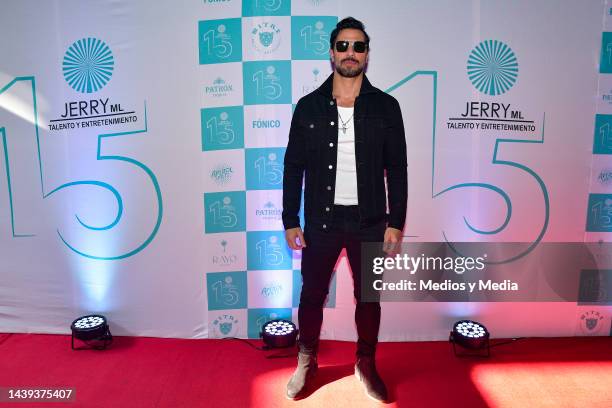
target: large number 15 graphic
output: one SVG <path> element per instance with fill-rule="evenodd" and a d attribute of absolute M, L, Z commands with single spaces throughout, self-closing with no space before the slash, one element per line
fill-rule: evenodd
<path fill-rule="evenodd" d="M 28 214 L 26 209 L 20 207 L 27 202 L 27 197 L 33 197 L 36 186 L 30 177 L 27 184 L 17 186 L 14 181 L 19 172 L 25 173 L 35 171 L 31 168 L 36 166 L 39 173 L 40 196 L 45 199 L 67 189 L 86 186 L 100 188 L 112 194 L 117 202 L 117 214 L 109 224 L 102 226 L 94 226 L 87 223 L 75 214 L 75 218 L 82 227 L 89 231 L 96 232 L 110 231 L 121 222 L 124 208 L 122 196 L 117 189 L 110 184 L 99 180 L 79 180 L 62 184 L 47 192 L 43 167 L 37 110 L 35 77 L 17 77 L 0 89 L 0 107 L 13 107 L 12 112 L 13 116 L 7 116 L 8 111 L 0 108 L 0 133 L 5 166 L 13 237 L 25 237 L 34 236 L 33 231 L 21 231 L 20 227 L 34 214 Z M 101 154 L 103 141 L 108 138 L 147 132 L 146 104 L 145 107 L 145 127 L 141 130 L 98 135 L 96 161 L 119 161 L 130 165 L 135 171 L 144 172 L 154 188 L 157 203 L 157 215 L 154 225 L 144 241 L 128 249 L 122 250 L 115 254 L 98 254 L 78 249 L 76 244 L 70 242 L 59 229 L 57 231 L 59 238 L 72 251 L 87 258 L 103 260 L 115 260 L 129 257 L 143 250 L 155 238 L 162 220 L 163 208 L 161 191 L 156 177 L 152 171 L 142 163 L 129 157 L 114 155 L 105 155 Z M 16 145 L 21 148 L 13 150 Z"/>
<path fill-rule="evenodd" d="M 490 236 L 502 232 L 510 223 L 512 216 L 512 202 L 510 197 L 504 189 L 491 183 L 475 182 L 470 182 L 455 184 L 438 191 L 434 188 L 436 175 L 439 171 L 446 170 L 441 166 L 436 167 L 436 121 L 437 99 L 437 71 L 416 71 L 398 82 L 385 91 L 390 93 L 396 90 L 406 83 L 418 77 L 431 77 L 432 81 L 433 99 L 432 142 L 431 181 L 431 197 L 435 199 L 450 191 L 474 188 L 488 190 L 500 196 L 505 204 L 506 208 L 506 215 L 504 221 L 496 228 L 485 230 L 474 227 L 464 215 L 463 220 L 469 230 L 479 235 Z M 544 140 L 544 116 L 540 140 L 531 140 L 500 138 L 496 139 L 492 156 L 491 164 L 511 167 L 516 169 L 536 183 L 542 196 L 544 211 L 542 226 L 534 240 L 523 250 L 507 259 L 490 260 L 486 263 L 493 264 L 511 262 L 526 255 L 541 241 L 548 227 L 550 211 L 550 205 L 548 192 L 544 182 L 537 173 L 525 165 L 514 161 L 500 159 L 498 154 L 501 146 L 508 143 L 542 144 Z M 453 245 L 451 237 L 450 238 L 443 229 L 442 234 L 447 243 L 458 252 Z"/>

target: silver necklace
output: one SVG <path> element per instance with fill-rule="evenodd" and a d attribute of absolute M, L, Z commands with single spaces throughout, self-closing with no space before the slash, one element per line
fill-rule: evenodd
<path fill-rule="evenodd" d="M 338 111 L 338 116 L 340 121 L 342 124 L 341 129 L 344 135 L 346 132 L 348 128 L 348 124 L 352 119 L 354 115 L 354 113 L 352 114 L 348 120 L 344 121 L 339 112 Z"/>

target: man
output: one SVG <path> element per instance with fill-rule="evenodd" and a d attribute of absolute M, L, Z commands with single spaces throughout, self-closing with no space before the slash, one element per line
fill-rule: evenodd
<path fill-rule="evenodd" d="M 299 397 L 317 370 L 317 351 L 324 306 L 332 273 L 342 248 L 346 248 L 353 276 L 356 302 L 355 319 L 358 336 L 355 374 L 363 383 L 369 396 L 380 401 L 387 400 L 387 390 L 376 370 L 374 359 L 380 323 L 380 303 L 361 301 L 361 242 L 401 243 L 407 203 L 407 162 L 403 122 L 398 102 L 391 96 L 372 86 L 364 74 L 369 54 L 369 37 L 360 21 L 349 17 L 339 22 L 330 37 L 330 55 L 334 71 L 320 88 L 300 99 L 294 111 L 284 163 L 283 196 L 283 220 L 288 246 L 294 250 L 302 250 L 302 287 L 298 315 L 300 333 L 298 343 L 298 366 L 287 386 L 287 398 Z M 298 215 L 303 181 L 305 179 L 304 204 L 305 224 L 302 232 Z M 384 172 L 386 171 L 388 197 L 385 193 Z M 385 213 L 388 201 L 389 214 Z"/>

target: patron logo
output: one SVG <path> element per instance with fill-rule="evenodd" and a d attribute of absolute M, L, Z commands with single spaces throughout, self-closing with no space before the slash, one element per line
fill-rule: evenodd
<path fill-rule="evenodd" d="M 228 183 L 231 179 L 233 172 L 233 170 L 231 166 L 224 164 L 220 164 L 216 166 L 211 170 L 210 178 L 214 180 L 217 185 L 224 185 Z"/>
<path fill-rule="evenodd" d="M 255 211 L 255 215 L 259 218 L 264 221 L 271 221 L 275 222 L 280 220 L 282 215 L 282 209 L 278 208 L 270 201 L 269 201 L 264 204 L 263 208 L 257 209 Z"/>
<path fill-rule="evenodd" d="M 604 317 L 603 314 L 597 311 L 589 311 L 583 314 L 582 314 L 580 318 L 582 331 L 586 334 L 596 334 L 602 329 Z"/>
<path fill-rule="evenodd" d="M 281 30 L 274 23 L 268 22 L 263 22 L 256 25 L 251 31 L 251 42 L 254 49 L 264 54 L 268 54 L 278 49 L 281 41 Z"/>
<path fill-rule="evenodd" d="M 225 97 L 229 95 L 234 92 L 233 85 L 227 82 L 221 77 L 216 77 L 211 84 L 205 87 L 205 93 L 212 96 L 216 98 Z"/>
<path fill-rule="evenodd" d="M 239 320 L 232 315 L 228 314 L 218 316 L 212 323 L 214 337 L 220 338 L 227 337 L 235 337 L 237 332 Z"/>

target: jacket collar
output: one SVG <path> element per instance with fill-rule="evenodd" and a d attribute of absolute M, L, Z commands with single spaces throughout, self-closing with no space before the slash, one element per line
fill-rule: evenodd
<path fill-rule="evenodd" d="M 329 98 L 329 99 L 333 99 L 332 93 L 333 89 L 333 78 L 334 74 L 332 72 L 326 80 L 317 90 L 319 92 L 323 94 Z M 359 95 L 376 92 L 376 88 L 372 85 L 364 73 Z"/>

